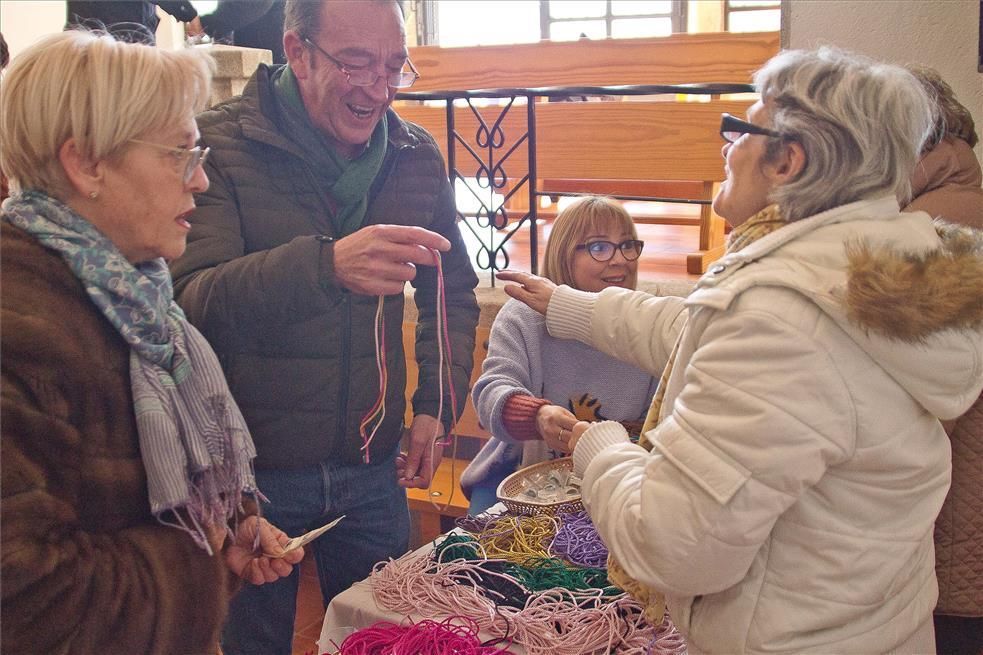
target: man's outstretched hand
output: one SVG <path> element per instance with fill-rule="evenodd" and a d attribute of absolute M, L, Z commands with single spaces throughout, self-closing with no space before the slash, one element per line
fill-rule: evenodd
<path fill-rule="evenodd" d="M 389 225 L 371 225 L 337 241 L 334 245 L 334 275 L 339 285 L 355 293 L 367 295 L 390 295 L 402 292 L 406 282 L 415 279 L 417 265 L 436 265 L 431 249 L 445 252 L 450 249 L 450 243 L 441 235 L 417 226 Z"/>

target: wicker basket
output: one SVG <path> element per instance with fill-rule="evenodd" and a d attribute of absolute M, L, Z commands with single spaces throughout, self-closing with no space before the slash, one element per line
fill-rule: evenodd
<path fill-rule="evenodd" d="M 546 461 L 521 469 L 505 478 L 499 485 L 497 489 L 498 500 L 504 504 L 511 513 L 523 515 L 553 515 L 583 510 L 582 500 L 580 496 L 573 496 L 562 501 L 546 502 L 520 496 L 524 490 L 523 481 L 532 475 L 543 474 L 555 469 L 573 471 L 573 458 L 566 457 Z"/>

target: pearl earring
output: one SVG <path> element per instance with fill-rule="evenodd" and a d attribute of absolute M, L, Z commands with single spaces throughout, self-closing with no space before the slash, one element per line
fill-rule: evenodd
<path fill-rule="evenodd" d="M 88 199 L 94 200 L 99 196 L 98 191 L 91 191 L 88 195 Z"/>

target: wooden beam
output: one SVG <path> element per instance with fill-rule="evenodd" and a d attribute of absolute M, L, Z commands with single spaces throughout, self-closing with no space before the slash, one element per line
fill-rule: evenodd
<path fill-rule="evenodd" d="M 422 46 L 410 48 L 410 56 L 422 76 L 413 87 L 412 91 L 437 91 L 511 87 L 705 83 L 749 83 L 753 72 L 779 51 L 779 34 L 775 32 L 753 33 L 723 33 L 676 34 L 655 38 L 586 40 L 453 48 Z"/>

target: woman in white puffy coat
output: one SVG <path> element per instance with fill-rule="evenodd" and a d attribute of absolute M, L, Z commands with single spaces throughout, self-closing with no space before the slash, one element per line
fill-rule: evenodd
<path fill-rule="evenodd" d="M 725 114 L 721 129 L 726 176 L 713 208 L 734 227 L 725 256 L 709 268 L 687 301 L 688 324 L 676 343 L 668 326 L 677 309 L 663 299 L 617 288 L 589 295 L 522 273 L 503 273 L 509 294 L 546 314 L 552 336 L 577 339 L 657 373 L 668 362 L 644 438 L 650 449 L 631 444 L 619 424 L 577 424 L 574 467 L 584 478 L 584 501 L 614 560 L 639 587 L 664 593 L 675 624 L 686 634 L 691 653 L 934 653 L 932 614 L 938 592 L 934 571 L 933 524 L 950 483 L 950 450 L 940 421 L 961 415 L 983 388 L 983 245 L 977 232 L 934 223 L 926 213 L 900 213 L 921 147 L 932 126 L 932 105 L 908 71 L 826 48 L 817 52 L 789 51 L 776 56 L 754 76 L 761 96 L 744 121 Z"/>

